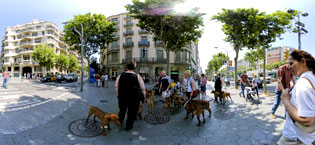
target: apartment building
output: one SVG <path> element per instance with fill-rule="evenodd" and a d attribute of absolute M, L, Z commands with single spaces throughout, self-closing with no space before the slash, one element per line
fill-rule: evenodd
<path fill-rule="evenodd" d="M 113 15 L 108 18 L 110 22 L 116 23 L 117 32 L 115 36 L 115 41 L 112 42 L 106 50 L 101 52 L 100 61 L 101 67 L 108 73 L 110 78 L 114 80 L 124 69 L 126 61 L 131 59 L 136 61 L 137 66 L 135 71 L 141 75 L 146 82 L 154 82 L 157 77 L 159 76 L 159 72 L 163 70 L 167 71 L 166 66 L 167 68 L 166 51 L 162 46 L 161 42 L 154 42 L 151 34 L 147 31 L 136 26 L 138 20 L 134 19 L 126 14 L 128 13 L 121 13 L 123 14 Z M 198 74 L 198 69 L 200 69 L 198 49 L 198 44 L 194 43 L 190 43 L 192 44 L 185 46 L 181 52 L 171 52 L 170 55 L 171 79 L 178 80 L 182 78 L 186 69 L 194 69 Z"/>
<path fill-rule="evenodd" d="M 40 44 L 47 44 L 54 49 L 57 55 L 61 53 L 68 54 L 68 47 L 61 39 L 63 35 L 62 31 L 54 23 L 46 21 L 40 21 L 35 18 L 32 22 L 20 25 L 13 26 L 5 28 L 5 34 L 2 40 L 1 62 L 3 63 L 3 70 L 7 71 L 14 77 L 19 77 L 23 76 L 23 74 L 28 72 L 33 73 L 38 73 L 42 72 L 42 68 L 39 66 L 38 62 L 35 62 L 32 58 L 32 53 L 34 47 Z M 47 72 L 57 72 L 58 70 L 53 67 L 47 67 Z"/>
<path fill-rule="evenodd" d="M 290 54 L 294 49 L 295 48 L 287 46 L 283 46 L 281 47 L 275 47 L 268 49 L 267 54 L 267 64 L 270 64 L 278 62 L 283 61 L 284 57 L 284 53 L 285 51 L 289 51 Z"/>

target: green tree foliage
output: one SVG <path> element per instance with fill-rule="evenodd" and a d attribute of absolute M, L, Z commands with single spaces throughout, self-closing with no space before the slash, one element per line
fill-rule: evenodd
<path fill-rule="evenodd" d="M 271 65 L 271 69 L 277 69 L 281 66 L 285 64 L 285 62 L 277 62 L 272 64 Z"/>
<path fill-rule="evenodd" d="M 247 71 L 251 71 L 256 69 L 253 67 L 249 67 L 245 70 Z"/>
<path fill-rule="evenodd" d="M 89 60 L 90 60 L 91 55 L 98 53 L 102 50 L 107 48 L 110 42 L 114 41 L 114 36 L 116 31 L 115 24 L 108 21 L 104 15 L 102 14 L 94 14 L 88 13 L 84 15 L 76 15 L 75 14 L 74 19 L 69 20 L 69 24 L 68 22 L 64 27 L 64 34 L 65 32 L 64 40 L 68 45 L 72 47 L 72 49 L 77 50 L 80 54 L 81 52 L 81 47 L 80 36 L 79 36 L 73 32 L 73 29 L 77 29 L 81 34 L 81 28 L 80 24 L 75 22 L 81 22 L 84 28 L 83 32 L 84 34 L 84 57 L 88 59 L 88 64 L 90 64 Z"/>
<path fill-rule="evenodd" d="M 208 73 L 208 77 L 209 75 L 211 79 L 213 77 L 209 74 L 212 74 L 214 72 L 218 72 L 218 70 L 222 67 L 223 63 L 223 60 L 227 60 L 229 59 L 227 55 L 221 52 L 217 54 L 215 54 L 211 57 L 213 58 L 208 62 L 207 70 L 206 68 L 206 73 Z"/>
<path fill-rule="evenodd" d="M 272 70 L 272 66 L 269 64 L 267 64 L 266 67 L 267 70 Z"/>
<path fill-rule="evenodd" d="M 56 67 L 60 69 L 62 71 L 67 68 L 69 64 L 69 60 L 67 56 L 65 54 L 61 53 L 56 57 L 55 62 Z"/>
<path fill-rule="evenodd" d="M 32 55 L 32 59 L 37 62 L 38 62 L 40 66 L 45 67 L 45 71 L 46 69 L 47 66 L 52 66 L 54 65 L 54 61 L 56 56 L 56 54 L 53 48 L 52 48 L 47 45 L 40 44 L 40 45 L 34 47 L 34 49 Z M 45 72 L 43 73 L 46 74 Z"/>
<path fill-rule="evenodd" d="M 78 61 L 76 57 L 72 55 L 69 55 L 67 56 L 69 61 L 68 69 L 70 70 L 74 70 L 78 65 Z"/>
<path fill-rule="evenodd" d="M 263 59 L 264 57 L 263 53 L 263 49 L 258 49 L 254 50 L 250 50 L 250 51 L 245 53 L 244 60 L 250 63 L 250 66 L 254 68 L 254 71 L 257 67 L 257 63 L 258 61 Z"/>
<path fill-rule="evenodd" d="M 203 25 L 203 23 L 201 15 L 203 14 L 197 12 L 197 9 L 193 9 L 184 14 L 179 15 L 173 8 L 175 5 L 181 2 L 170 0 L 145 0 L 143 3 L 138 0 L 133 0 L 133 5 L 127 5 L 126 8 L 130 15 L 135 18 L 139 20 L 138 26 L 143 29 L 147 30 L 153 34 L 153 39 L 156 43 L 157 41 L 162 42 L 163 49 L 165 48 L 167 56 L 167 73 L 170 74 L 169 56 L 171 51 L 173 52 L 182 51 L 183 47 L 197 42 L 198 38 L 200 38 L 202 31 L 199 27 Z"/>

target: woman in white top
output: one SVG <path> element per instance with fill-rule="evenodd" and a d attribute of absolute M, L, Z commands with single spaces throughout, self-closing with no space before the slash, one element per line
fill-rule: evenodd
<path fill-rule="evenodd" d="M 188 70 L 186 71 L 185 71 L 184 75 L 185 75 L 183 80 L 183 84 L 186 84 L 182 86 L 186 87 L 185 88 L 186 94 L 185 92 L 186 96 L 186 97 L 189 101 L 190 99 L 193 95 L 193 91 L 195 86 L 195 82 L 193 77 L 190 76 L 190 71 Z"/>
<path fill-rule="evenodd" d="M 299 78 L 291 92 L 288 88 L 282 91 L 282 95 L 281 98 L 285 107 L 286 113 L 286 120 L 284 128 L 282 134 L 282 136 L 278 142 L 278 144 L 283 145 L 298 145 L 303 144 L 308 145 L 312 144 L 315 140 L 315 134 L 314 130 L 310 132 L 302 128 L 304 127 L 314 128 L 315 116 L 315 87 L 314 89 L 315 82 L 315 78 L 313 73 L 315 73 L 315 61 L 313 57 L 308 53 L 304 51 L 300 50 L 294 50 L 290 55 L 289 62 L 295 76 L 299 76 Z M 302 125 L 302 127 L 296 125 L 298 124 Z"/>
<path fill-rule="evenodd" d="M 252 81 L 252 89 L 253 87 L 256 91 L 258 99 L 259 97 L 258 90 L 257 79 L 257 75 L 255 75 Z"/>

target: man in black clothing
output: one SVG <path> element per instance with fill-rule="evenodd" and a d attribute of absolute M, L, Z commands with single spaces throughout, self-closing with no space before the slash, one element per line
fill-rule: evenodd
<path fill-rule="evenodd" d="M 214 88 L 215 86 L 215 91 L 218 92 L 220 92 L 221 93 L 223 85 L 223 81 L 221 77 L 220 76 L 220 72 L 219 74 L 218 72 L 217 77 L 215 81 L 215 85 Z M 217 102 L 217 97 L 215 97 L 215 102 Z"/>
<path fill-rule="evenodd" d="M 143 80 L 140 75 L 134 72 L 135 66 L 136 65 L 134 61 L 130 60 L 127 64 L 127 71 L 121 73 L 121 75 L 117 77 L 116 84 L 115 83 L 117 98 L 118 96 L 118 100 L 119 110 L 120 108 L 119 115 L 118 113 L 120 123 L 122 124 L 124 120 L 126 112 L 128 109 L 127 115 L 128 115 L 126 123 L 126 131 L 128 131 L 133 128 L 134 120 L 136 119 L 136 115 L 139 107 L 140 102 L 142 104 L 145 99 L 146 93 L 144 84 Z"/>

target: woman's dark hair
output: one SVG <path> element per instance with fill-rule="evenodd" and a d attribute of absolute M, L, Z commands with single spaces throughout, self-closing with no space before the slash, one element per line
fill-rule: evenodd
<path fill-rule="evenodd" d="M 136 66 L 136 62 L 132 60 L 128 60 L 126 64 L 126 68 L 129 70 L 134 70 Z"/>
<path fill-rule="evenodd" d="M 305 59 L 307 67 L 313 72 L 314 75 L 315 73 L 315 60 L 313 56 L 307 52 L 302 50 L 294 50 L 290 55 L 293 59 L 299 62 L 302 62 L 303 58 Z"/>
<path fill-rule="evenodd" d="M 206 75 L 202 74 L 200 75 L 203 77 Z"/>

